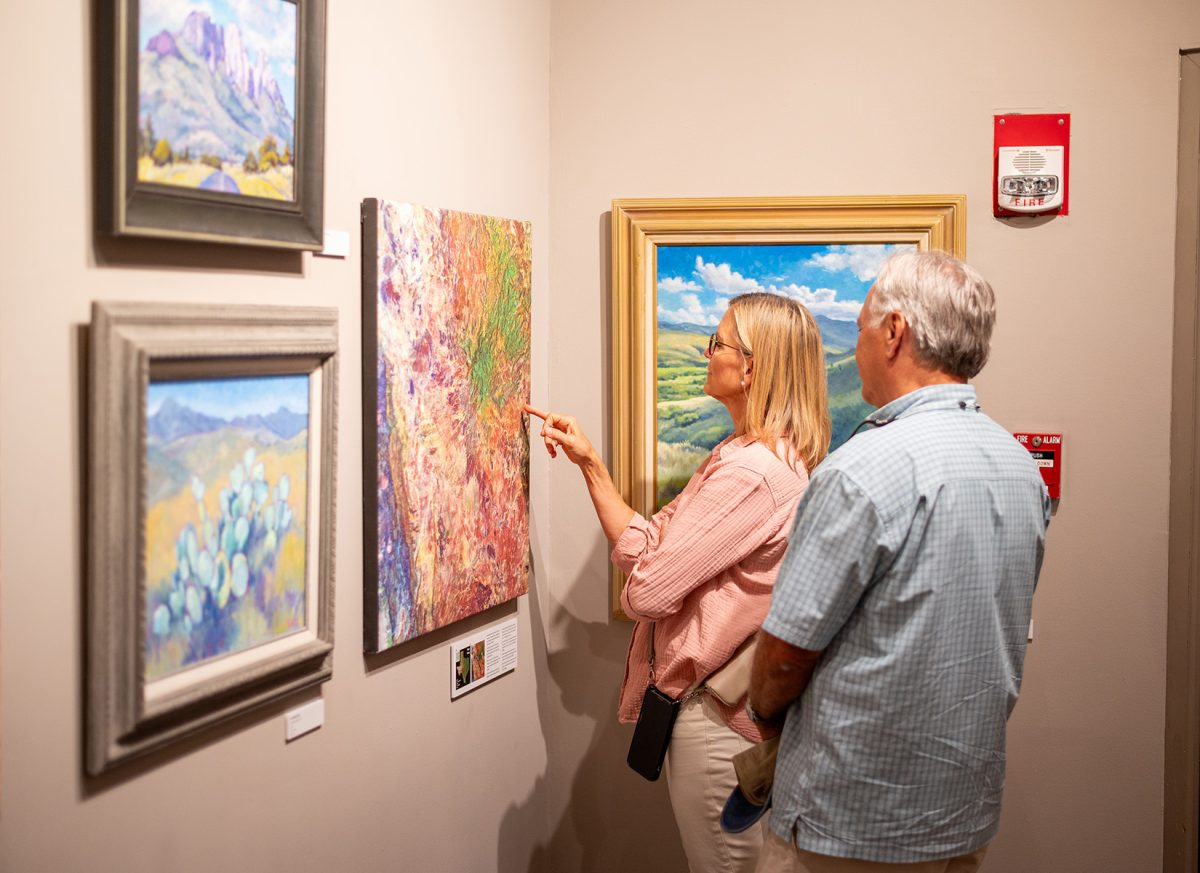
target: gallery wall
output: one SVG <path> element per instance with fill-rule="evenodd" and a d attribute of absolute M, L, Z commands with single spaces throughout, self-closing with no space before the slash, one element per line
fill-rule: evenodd
<path fill-rule="evenodd" d="M 91 1 L 70 4 L 5 4 L 6 26 L 0 35 L 0 93 L 6 119 L 0 153 L 11 178 L 0 198 L 0 757 L 0 870 L 22 873 L 191 871 L 528 870 L 554 835 L 545 787 L 559 702 L 547 675 L 539 596 L 546 598 L 546 479 L 543 460 L 535 456 L 532 492 L 536 576 L 529 597 L 367 661 L 362 654 L 362 545 L 359 202 L 375 196 L 532 221 L 534 242 L 533 381 L 545 384 L 548 323 L 549 4 L 543 0 L 496 3 L 328 3 L 325 226 L 351 233 L 351 254 L 342 260 L 174 243 L 92 241 Z M 83 397 L 84 329 L 93 299 L 336 306 L 341 315 L 334 679 L 322 687 L 96 781 L 82 777 Z M 448 644 L 460 635 L 515 613 L 520 621 L 519 669 L 451 704 Z M 285 746 L 283 713 L 319 694 L 326 703 L 325 727 Z"/>
<path fill-rule="evenodd" d="M 528 598 L 369 660 L 361 655 L 362 522 L 358 206 L 374 195 L 534 222 L 533 399 L 576 414 L 598 442 L 607 443 L 608 212 L 612 197 L 651 196 L 967 193 L 969 258 L 997 287 L 1000 311 L 992 362 L 977 382 L 986 411 L 1011 429 L 1063 430 L 1068 440 L 1063 500 L 1050 535 L 1023 695 L 1012 723 L 1010 774 L 1001 834 L 984 869 L 1002 873 L 1154 871 L 1161 859 L 1168 442 L 1178 49 L 1200 43 L 1200 11 L 1190 2 L 1026 1 L 981 9 L 974 5 L 639 2 L 619 0 L 329 4 L 325 225 L 351 232 L 351 255 L 343 260 L 171 243 L 95 242 L 92 217 L 92 3 L 8 5 L 0 34 L 1 164 L 6 170 L 0 232 L 0 869 L 7 871 L 314 870 L 683 871 L 662 785 L 644 784 L 622 764 L 630 732 L 614 716 L 629 626 L 609 622 L 607 550 L 576 471 L 533 451 L 531 495 L 534 572 Z M 282 713 L 312 693 L 247 717 L 101 780 L 82 778 L 84 328 L 92 300 L 336 305 L 341 316 L 335 678 L 322 688 L 326 726 L 286 746 Z M 1000 223 L 988 215 L 992 113 L 1069 110 L 1073 129 L 1071 216 L 1046 222 Z M 522 631 L 519 670 L 451 704 L 448 696 L 447 642 L 515 611 Z M 1032 22 L 1059 42 L 1023 44 L 1007 35 L 1011 22 Z M 1114 197 L 1114 172 L 1133 166 L 1138 182 Z"/>
<path fill-rule="evenodd" d="M 551 89 L 551 324 L 564 325 L 584 314 L 595 330 L 554 330 L 548 338 L 552 404 L 577 415 L 587 432 L 600 438 L 607 430 L 607 214 L 613 197 L 962 193 L 968 196 L 967 256 L 996 287 L 999 314 L 991 362 L 976 382 L 985 411 L 1011 430 L 1063 431 L 1066 437 L 1063 497 L 1049 533 L 1047 559 L 1034 606 L 1035 631 L 1022 696 L 1011 724 L 1010 767 L 1001 830 L 983 870 L 998 873 L 1126 873 L 1161 869 L 1166 556 L 1178 50 L 1200 44 L 1200 9 L 1194 4 L 1016 0 L 1006 4 L 641 2 L 637 0 L 578 0 L 554 4 Z M 1072 113 L 1071 215 L 1046 221 L 1001 222 L 990 217 L 992 115 L 1010 111 Z M 555 609 L 588 627 L 601 627 L 607 610 L 605 550 L 579 478 L 558 464 L 549 479 Z M 613 629 L 592 636 L 610 677 L 622 671 Z M 610 763 L 620 743 L 614 736 L 602 758 Z M 583 758 L 580 773 L 605 765 Z M 1136 168 L 1136 185 L 1116 181 Z"/>

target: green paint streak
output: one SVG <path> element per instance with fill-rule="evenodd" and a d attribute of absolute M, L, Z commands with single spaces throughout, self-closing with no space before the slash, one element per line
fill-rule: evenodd
<path fill-rule="evenodd" d="M 521 364 L 529 355 L 529 337 L 526 329 L 528 300 L 520 281 L 519 263 L 510 238 L 501 222 L 488 219 L 486 228 L 488 240 L 487 274 L 489 278 L 486 301 L 473 335 L 466 338 L 464 348 L 469 364 L 472 403 L 479 409 L 489 404 L 497 404 L 502 396 L 518 390 L 522 369 Z"/>

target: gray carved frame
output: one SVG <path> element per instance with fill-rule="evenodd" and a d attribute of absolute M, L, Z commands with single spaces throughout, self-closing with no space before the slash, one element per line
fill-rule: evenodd
<path fill-rule="evenodd" d="M 87 772 L 94 775 L 216 723 L 329 679 L 332 672 L 338 311 L 332 308 L 94 303 L 90 338 L 87 629 Z M 147 694 L 143 665 L 145 565 L 147 390 L 151 378 L 187 379 L 288 373 L 309 375 L 314 388 L 310 409 L 309 518 L 314 519 L 316 559 L 308 561 L 307 597 L 315 599 L 306 630 L 244 652 L 203 662 L 197 680 L 164 694 Z"/>
<path fill-rule="evenodd" d="M 299 250 L 320 250 L 323 246 L 325 45 L 326 41 L 326 0 L 289 0 L 297 5 L 297 71 L 295 168 L 296 199 L 290 202 L 137 181 L 139 0 L 102 0 L 97 52 L 101 60 L 98 93 L 98 223 L 101 230 L 114 235 L 180 239 Z"/>

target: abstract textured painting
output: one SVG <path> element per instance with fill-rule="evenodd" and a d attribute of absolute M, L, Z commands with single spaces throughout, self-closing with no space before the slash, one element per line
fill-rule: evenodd
<path fill-rule="evenodd" d="M 372 199 L 364 202 L 364 378 L 365 498 L 368 506 L 365 539 L 364 645 L 369 652 L 382 650 L 526 593 L 528 582 L 528 426 L 522 408 L 529 395 L 531 254 L 530 226 L 525 222 Z"/>

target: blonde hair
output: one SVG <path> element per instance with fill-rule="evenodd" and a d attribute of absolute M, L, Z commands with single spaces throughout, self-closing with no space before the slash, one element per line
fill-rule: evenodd
<path fill-rule="evenodd" d="M 745 433 L 762 442 L 774 451 L 778 440 L 788 444 L 810 472 L 827 456 L 831 435 L 831 421 L 828 407 L 826 370 L 821 335 L 814 318 L 806 307 L 778 294 L 755 292 L 733 297 L 729 306 L 741 345 L 754 359 L 754 376 L 747 394 Z"/>

